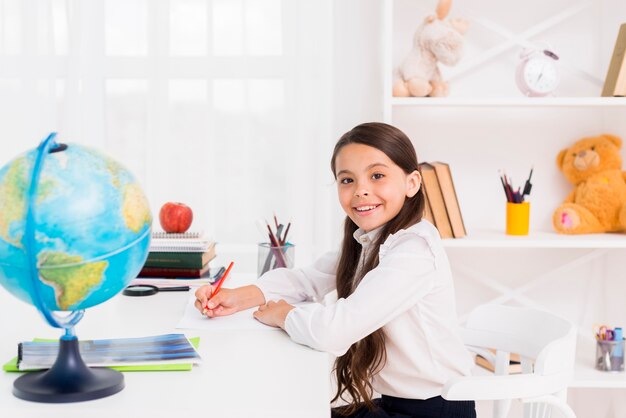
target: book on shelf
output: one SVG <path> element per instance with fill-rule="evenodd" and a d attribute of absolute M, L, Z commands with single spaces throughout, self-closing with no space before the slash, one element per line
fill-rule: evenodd
<path fill-rule="evenodd" d="M 428 163 L 420 163 L 418 167 L 422 177 L 422 182 L 430 207 L 434 221 L 434 223 L 440 234 L 441 238 L 452 238 L 454 237 L 446 209 L 442 191 L 435 171 L 435 167 Z"/>
<path fill-rule="evenodd" d="M 185 268 L 197 269 L 204 266 L 216 256 L 215 250 L 215 246 L 213 243 L 207 251 L 201 252 L 149 252 L 148 256 L 143 266 L 148 267 Z"/>
<path fill-rule="evenodd" d="M 520 355 L 515 353 L 511 353 L 509 363 L 508 374 L 522 374 L 522 369 Z M 475 360 L 475 364 L 488 370 L 495 373 L 495 366 L 487 359 L 480 355 L 476 355 Z M 490 349 L 491 352 L 495 354 L 495 350 Z"/>
<path fill-rule="evenodd" d="M 610 63 L 609 65 L 602 92 L 602 97 L 626 96 L 626 23 L 622 23 L 620 27 Z"/>
<path fill-rule="evenodd" d="M 79 340 L 79 348 L 82 359 L 89 367 L 109 367 L 123 371 L 178 370 L 190 370 L 193 364 L 199 364 L 202 360 L 196 349 L 200 339 L 189 339 L 183 334 L 167 334 L 155 336 L 130 338 L 91 340 Z M 2 366 L 5 371 L 25 371 L 47 369 L 53 365 L 57 357 L 59 344 L 58 340 L 34 339 L 36 340 L 18 343 L 18 356 Z"/>
<path fill-rule="evenodd" d="M 423 219 L 425 219 L 434 225 L 435 223 L 433 217 L 431 208 L 425 190 L 423 191 L 424 199 L 424 208 Z"/>
<path fill-rule="evenodd" d="M 203 234 L 198 232 L 189 232 L 182 234 L 173 234 L 157 232 L 153 232 L 149 250 L 151 252 L 207 252 L 215 243 Z"/>
<path fill-rule="evenodd" d="M 210 273 L 210 268 L 208 263 L 201 268 L 179 268 L 157 267 L 150 267 L 144 266 L 139 273 L 137 277 L 164 277 L 173 278 L 177 277 L 188 278 L 200 278 Z"/>
<path fill-rule="evenodd" d="M 449 164 L 442 162 L 431 162 L 430 164 L 434 167 L 440 187 L 454 238 L 461 238 L 467 235 L 462 216 L 457 194 L 454 185 L 452 175 Z"/>

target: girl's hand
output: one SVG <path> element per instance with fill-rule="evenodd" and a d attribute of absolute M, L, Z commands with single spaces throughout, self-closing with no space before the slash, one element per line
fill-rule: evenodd
<path fill-rule="evenodd" d="M 210 285 L 205 285 L 196 290 L 195 295 L 196 296 L 195 307 L 204 315 L 210 317 L 223 316 L 233 314 L 241 309 L 238 305 L 237 289 L 230 289 L 222 288 L 209 302 L 209 299 L 213 293 L 214 287 Z"/>
<path fill-rule="evenodd" d="M 264 305 L 259 306 L 258 310 L 253 313 L 254 318 L 267 325 L 275 327 L 279 327 L 284 329 L 284 325 L 287 314 L 295 307 L 280 299 L 278 302 L 271 301 Z"/>
<path fill-rule="evenodd" d="M 209 285 L 205 285 L 196 290 L 195 295 L 196 299 L 195 306 L 202 314 L 211 317 L 230 315 L 239 311 L 261 305 L 265 303 L 265 299 L 263 294 L 257 286 L 251 285 L 240 287 L 233 289 L 221 288 L 219 292 L 209 301 L 209 299 L 215 290 L 214 286 Z"/>

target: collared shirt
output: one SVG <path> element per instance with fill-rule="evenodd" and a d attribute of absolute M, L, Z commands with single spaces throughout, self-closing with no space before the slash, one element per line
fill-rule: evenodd
<path fill-rule="evenodd" d="M 449 263 L 437 230 L 425 220 L 389 236 L 379 248 L 379 265 L 365 275 L 352 294 L 326 306 L 320 303 L 307 304 L 291 310 L 285 321 L 285 329 L 293 341 L 340 357 L 353 344 L 381 327 L 385 334 L 386 364 L 374 377 L 372 383 L 374 390 L 380 394 L 413 399 L 425 399 L 440 395 L 444 383 L 453 376 L 470 375 L 472 360 L 459 335 L 453 284 Z M 328 292 L 336 290 L 336 273 L 339 256 L 338 252 L 329 252 L 312 265 L 301 269 L 278 269 L 267 273 L 256 282 L 267 300 L 285 299 L 289 303 L 308 301 L 320 302 Z M 368 247 L 380 231 L 376 230 L 367 233 L 359 229 L 353 236 L 363 247 L 362 256 L 376 249 Z"/>

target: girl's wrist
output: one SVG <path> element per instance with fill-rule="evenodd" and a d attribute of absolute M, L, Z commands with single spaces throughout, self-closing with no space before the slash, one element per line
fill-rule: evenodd
<path fill-rule="evenodd" d="M 281 329 L 285 330 L 285 326 L 286 320 L 290 312 L 294 309 L 295 309 L 295 306 L 291 305 L 287 305 L 283 313 L 282 314 L 281 312 L 280 323 L 278 324 Z"/>
<path fill-rule="evenodd" d="M 260 288 L 255 285 L 248 285 L 240 288 L 241 292 L 242 292 L 240 301 L 242 306 L 241 310 L 242 310 L 265 304 L 265 298 Z"/>

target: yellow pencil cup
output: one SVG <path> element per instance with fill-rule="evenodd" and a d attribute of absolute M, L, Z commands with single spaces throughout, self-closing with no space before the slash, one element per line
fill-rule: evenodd
<path fill-rule="evenodd" d="M 511 235 L 528 235 L 529 229 L 530 202 L 514 203 L 507 202 L 506 209 L 506 234 Z"/>

